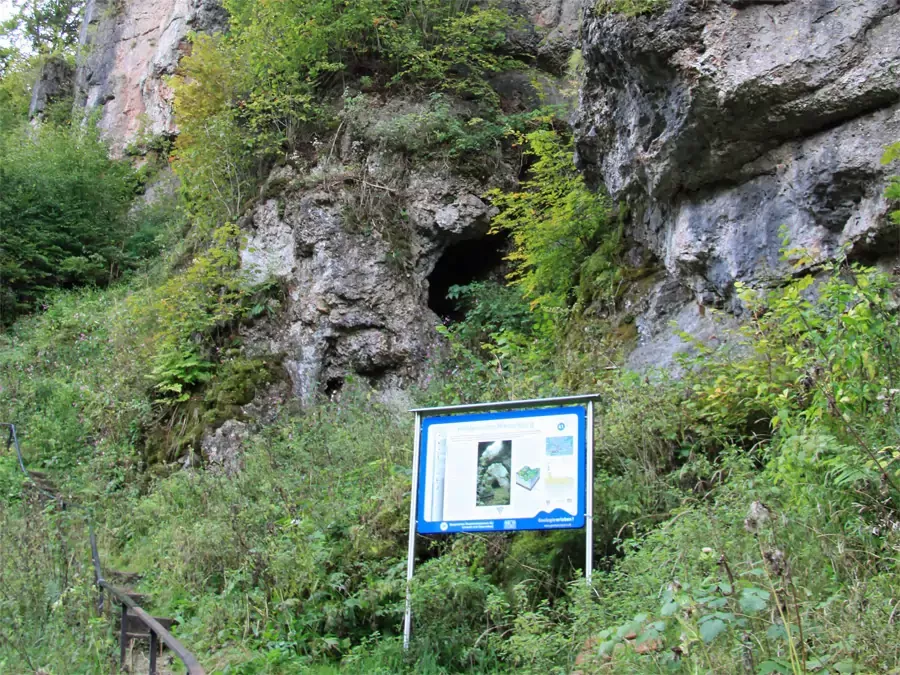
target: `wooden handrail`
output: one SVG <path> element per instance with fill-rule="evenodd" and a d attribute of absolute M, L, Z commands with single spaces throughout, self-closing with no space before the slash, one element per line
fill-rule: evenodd
<path fill-rule="evenodd" d="M 95 576 L 95 583 L 100 590 L 100 607 L 102 611 L 103 591 L 108 592 L 122 607 L 120 641 L 121 659 L 124 664 L 125 642 L 126 636 L 125 627 L 129 611 L 143 623 L 151 633 L 150 648 L 150 675 L 156 675 L 156 660 L 157 638 L 171 650 L 184 664 L 189 675 L 206 675 L 205 671 L 194 656 L 164 627 L 152 616 L 137 605 L 125 591 L 114 586 L 104 579 L 101 565 L 93 522 L 87 513 L 92 562 Z M 31 483 L 42 493 L 56 501 L 64 508 L 70 506 L 81 508 L 80 505 L 68 502 L 42 488 L 32 477 L 25 467 L 15 428 L 12 423 L 0 423 L 0 427 L 9 427 L 7 450 L 14 444 L 20 469 Z"/>
<path fill-rule="evenodd" d="M 101 579 L 97 585 L 109 592 L 123 606 L 123 610 L 130 610 L 133 616 L 138 617 L 147 628 L 158 636 L 161 641 L 184 663 L 190 675 L 206 675 L 205 671 L 196 659 L 175 637 L 144 610 L 138 606 L 126 592 Z"/>

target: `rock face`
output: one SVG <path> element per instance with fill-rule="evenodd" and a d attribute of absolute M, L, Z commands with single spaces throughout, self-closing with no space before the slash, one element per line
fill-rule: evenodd
<path fill-rule="evenodd" d="M 402 156 L 385 151 L 366 151 L 358 129 L 352 128 L 334 142 L 336 156 L 311 169 L 279 168 L 271 176 L 263 198 L 241 224 L 248 237 L 241 264 L 258 279 L 278 279 L 286 289 L 286 310 L 280 323 L 256 328 L 247 340 L 250 350 L 285 355 L 284 363 L 296 394 L 304 402 L 309 402 L 319 390 L 328 393 L 338 390 L 348 374 L 358 374 L 389 388 L 402 387 L 419 376 L 437 342 L 435 327 L 442 321 L 429 307 L 429 278 L 442 254 L 454 243 L 484 237 L 495 210 L 480 197 L 493 184 L 456 175 L 444 165 L 407 165 Z M 390 117 L 405 105 L 394 100 L 385 106 Z M 496 173 L 511 178 L 512 168 L 501 166 Z M 371 120 L 382 113 L 372 107 Z M 465 269 L 467 261 L 459 260 L 459 268 Z"/>
<path fill-rule="evenodd" d="M 217 429 L 207 433 L 202 440 L 201 448 L 208 465 L 210 471 L 231 476 L 237 475 L 243 468 L 244 445 L 249 435 L 249 430 L 246 424 L 235 420 L 228 420 Z"/>
<path fill-rule="evenodd" d="M 185 40 L 189 31 L 215 31 L 225 28 L 227 17 L 217 0 L 150 0 L 143 2 L 112 0 L 88 0 L 81 35 L 81 46 L 76 78 L 76 105 L 90 112 L 101 107 L 99 125 L 112 144 L 114 151 L 120 151 L 139 134 L 175 134 L 171 103 L 171 92 L 165 82 L 165 77 L 174 73 L 179 60 L 190 47 Z"/>
<path fill-rule="evenodd" d="M 560 72 L 565 68 L 568 57 L 577 47 L 581 24 L 584 0 L 509 0 L 508 5 L 512 13 L 522 16 L 526 21 L 518 37 L 524 52 L 536 55 L 540 64 L 549 70 Z"/>
<path fill-rule="evenodd" d="M 62 102 L 73 95 L 74 78 L 75 74 L 73 68 L 65 58 L 57 56 L 51 56 L 43 64 L 37 80 L 32 90 L 29 112 L 30 118 L 40 117 L 45 111 L 48 106 L 56 102 Z"/>
<path fill-rule="evenodd" d="M 850 3 L 834 0 L 763 2 L 743 0 L 674 0 L 668 10 L 658 16 L 630 18 L 609 14 L 586 17 L 583 34 L 586 76 L 576 123 L 578 161 L 591 178 L 605 184 L 613 197 L 630 201 L 635 217 L 631 234 L 637 252 L 655 259 L 667 272 L 649 303 L 684 325 L 696 324 L 704 306 L 719 306 L 739 315 L 741 308 L 732 295 L 735 280 L 759 285 L 789 270 L 779 254 L 786 236 L 791 248 L 803 248 L 815 262 L 834 258 L 843 246 L 868 259 L 897 255 L 886 226 L 888 206 L 883 196 L 887 169 L 879 163 L 884 147 L 900 138 L 900 0 L 862 0 Z M 643 344 L 632 360 L 665 364 L 672 350 L 659 348 L 672 337 L 652 313 L 644 317 Z"/>

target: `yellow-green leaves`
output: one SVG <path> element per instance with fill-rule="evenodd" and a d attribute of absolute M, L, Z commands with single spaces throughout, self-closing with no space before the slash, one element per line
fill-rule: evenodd
<path fill-rule="evenodd" d="M 900 202 L 900 176 L 893 176 L 886 192 L 887 199 L 894 201 Z M 888 147 L 882 158 L 882 163 L 886 165 L 900 160 L 900 142 Z M 900 225 L 900 209 L 891 212 L 891 218 L 895 224 Z"/>
<path fill-rule="evenodd" d="M 516 192 L 490 191 L 487 195 L 500 210 L 493 222 L 494 231 L 508 231 L 512 236 L 514 248 L 508 259 L 514 264 L 510 279 L 520 287 L 533 304 L 550 310 L 568 307 L 574 299 L 585 265 L 610 229 L 611 211 L 609 199 L 603 194 L 591 191 L 574 165 L 572 155 L 572 141 L 551 128 L 544 128 L 521 137 L 520 142 L 527 144 L 526 154 L 535 160 L 529 171 L 529 178 L 521 183 Z"/>

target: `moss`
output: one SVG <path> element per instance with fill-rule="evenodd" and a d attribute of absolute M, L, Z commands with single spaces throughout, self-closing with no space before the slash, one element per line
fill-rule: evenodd
<path fill-rule="evenodd" d="M 599 14 L 620 14 L 626 16 L 632 17 L 657 13 L 661 12 L 668 8 L 670 4 L 670 0 L 598 0 L 594 10 Z"/>
<path fill-rule="evenodd" d="M 251 402 L 259 389 L 277 379 L 280 372 L 280 363 L 275 358 L 254 358 L 238 357 L 221 365 L 216 375 L 206 388 L 203 397 L 205 411 L 203 417 L 204 421 L 213 425 L 230 418 L 240 415 L 239 408 Z"/>
<path fill-rule="evenodd" d="M 197 393 L 186 401 L 172 408 L 160 422 L 147 431 L 144 441 L 143 458 L 148 466 L 160 465 L 193 452 L 199 453 L 201 440 L 207 429 L 217 426 L 229 419 L 245 419 L 241 407 L 250 403 L 263 387 L 278 380 L 282 375 L 280 358 L 274 356 L 250 358 L 238 355 L 225 361 L 218 366 L 212 379 Z"/>

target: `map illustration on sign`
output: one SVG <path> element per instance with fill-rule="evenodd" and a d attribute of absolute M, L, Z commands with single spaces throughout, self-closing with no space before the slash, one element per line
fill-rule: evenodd
<path fill-rule="evenodd" d="M 523 410 L 428 418 L 423 422 L 420 442 L 416 529 L 421 533 L 579 528 L 585 524 L 585 408 L 577 406 Z"/>
<path fill-rule="evenodd" d="M 540 469 L 525 466 L 516 473 L 516 483 L 528 490 L 532 490 L 534 486 L 540 478 Z"/>

